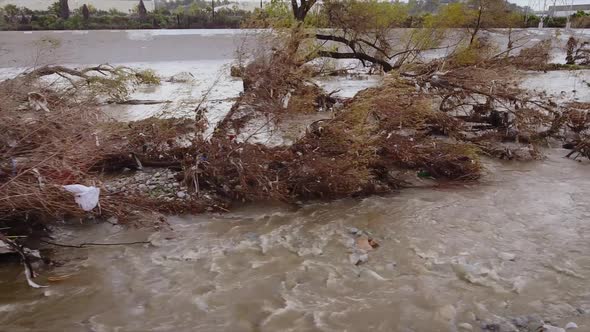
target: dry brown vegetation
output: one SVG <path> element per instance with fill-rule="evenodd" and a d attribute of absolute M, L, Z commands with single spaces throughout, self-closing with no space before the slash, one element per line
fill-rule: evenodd
<path fill-rule="evenodd" d="M 581 42 L 572 36 L 568 40 L 566 47 L 567 56 L 566 57 L 566 64 L 571 65 L 590 65 L 590 45 L 587 41 Z"/>
<path fill-rule="evenodd" d="M 128 93 L 129 85 L 138 84 L 142 74 L 128 69 L 100 66 L 79 71 L 57 66 L 39 68 L 0 83 L 0 115 L 2 119 L 0 126 L 0 154 L 2 162 L 0 166 L 0 211 L 2 221 L 27 220 L 52 221 L 70 217 L 83 217 L 88 215 L 75 204 L 72 194 L 65 191 L 62 186 L 77 183 L 101 187 L 101 172 L 112 166 L 113 158 L 121 159 L 122 151 L 127 151 L 127 142 L 121 139 L 119 127 L 112 124 L 102 112 L 96 98 L 101 95 L 122 97 Z M 130 217 L 140 211 L 149 212 L 149 205 L 137 202 L 132 198 L 103 195 L 95 215 L 114 216 L 124 219 Z M 55 82 L 43 81 L 40 77 L 57 74 L 66 78 L 66 84 L 58 86 Z M 102 76 L 90 76 L 88 72 L 100 72 Z"/>
<path fill-rule="evenodd" d="M 476 180 L 482 173 L 481 154 L 510 159 L 539 157 L 538 146 L 550 138 L 561 137 L 566 126 L 577 135 L 578 152 L 585 154 L 584 132 L 589 128 L 584 104 L 558 106 L 543 96 L 533 95 L 517 87 L 508 67 L 542 68 L 547 62 L 547 43 L 540 43 L 513 56 L 497 57 L 485 43 L 478 42 L 458 50 L 445 59 L 405 66 L 403 71 L 388 74 L 381 86 L 365 90 L 335 109 L 337 100 L 310 81 L 318 69 L 290 55 L 299 49 L 301 42 L 287 39 L 270 52 L 259 56 L 238 71 L 244 80 L 245 90 L 230 112 L 214 129 L 210 140 L 202 136 L 208 125 L 201 119 L 149 119 L 128 123 L 112 122 L 101 113 L 98 101 L 102 97 L 125 99 L 131 86 L 158 81 L 153 74 L 106 66 L 77 70 L 60 67 L 44 67 L 0 84 L 2 95 L 2 164 L 0 176 L 1 211 L 6 221 L 21 218 L 50 219 L 85 216 L 62 186 L 77 183 L 101 187 L 105 176 L 126 168 L 165 167 L 177 171 L 180 180 L 194 191 L 192 199 L 182 202 L 159 201 L 154 197 L 121 195 L 104 191 L 94 216 L 128 218 L 140 212 L 198 212 L 212 206 L 224 210 L 233 202 L 265 200 L 297 201 L 302 199 L 331 198 L 387 192 L 411 184 L 404 169 L 437 179 Z M 292 145 L 272 147 L 250 142 L 252 121 L 271 127 L 280 125 L 284 116 L 303 116 L 321 109 L 333 112 L 330 118 L 315 122 Z M 62 76 L 67 84 L 59 88 L 45 84 L 41 77 L 55 74 Z M 532 55 L 539 60 L 526 63 L 522 59 Z M 290 38 L 304 38 L 296 32 Z"/>

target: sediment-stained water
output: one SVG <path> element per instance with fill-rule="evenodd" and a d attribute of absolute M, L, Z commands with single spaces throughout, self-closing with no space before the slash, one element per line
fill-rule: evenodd
<path fill-rule="evenodd" d="M 578 323 L 580 332 L 590 330 L 590 294 L 587 286 L 590 275 L 589 203 L 590 165 L 563 158 L 566 150 L 548 149 L 547 160 L 527 163 L 486 161 L 487 175 L 478 183 L 407 189 L 393 195 L 291 206 L 263 205 L 248 206 L 224 215 L 210 214 L 171 218 L 169 230 L 131 229 L 108 223 L 63 225 L 55 233 L 56 243 L 151 241 L 145 245 L 91 247 L 83 249 L 55 248 L 56 267 L 40 269 L 39 283 L 50 287 L 35 290 L 27 287 L 20 264 L 0 264 L 0 331 L 464 331 L 532 331 L 544 320 L 563 327 L 568 322 Z M 0 74 L 6 75 L 42 63 L 63 63 L 77 66 L 107 62 L 154 69 L 166 79 L 179 73 L 192 73 L 195 82 L 165 82 L 159 87 L 140 88 L 132 97 L 140 99 L 171 99 L 175 103 L 164 106 L 117 106 L 109 111 L 123 120 L 131 120 L 162 112 L 188 111 L 219 78 L 208 98 L 208 116 L 220 118 L 241 90 L 241 81 L 230 78 L 227 71 L 242 31 L 94 31 L 86 32 L 0 33 L 3 48 L 9 51 L 2 56 Z M 562 99 L 588 101 L 588 71 L 526 73 L 521 85 Z M 344 98 L 379 82 L 378 76 L 356 81 L 340 78 L 320 82 L 329 90 L 340 89 Z M 356 266 L 355 245 L 359 233 L 371 236 L 380 246 L 368 252 L 368 260 Z M 37 40 L 60 40 L 59 47 L 30 63 Z M 555 32 L 528 30 L 531 41 L 547 38 Z M 556 45 L 555 58 L 562 58 L 561 49 Z M 564 34 L 554 37 L 562 43 L 567 39 Z"/>
<path fill-rule="evenodd" d="M 249 206 L 229 214 L 173 217 L 169 230 L 155 231 L 128 229 L 108 224 L 66 226 L 56 234 L 56 241 L 68 244 L 81 241 L 110 242 L 151 240 L 152 245 L 59 249 L 55 255 L 65 265 L 41 271 L 40 283 L 50 284 L 50 288 L 32 289 L 25 284 L 20 265 L 0 265 L 0 325 L 4 331 L 423 331 L 454 331 L 471 326 L 476 331 L 483 327 L 509 329 L 538 324 L 541 318 L 561 326 L 573 320 L 583 330 L 590 328 L 590 299 L 587 286 L 590 275 L 589 207 L 590 165 L 563 159 L 564 150 L 550 150 L 546 161 L 523 163 L 487 162 L 489 173 L 480 183 L 404 190 L 394 195 L 303 205 L 299 208 L 267 205 Z M 349 260 L 358 231 L 369 233 L 381 246 L 369 252 L 367 262 L 356 266 Z M 71 275 L 61 282 L 47 282 L 49 276 Z"/>

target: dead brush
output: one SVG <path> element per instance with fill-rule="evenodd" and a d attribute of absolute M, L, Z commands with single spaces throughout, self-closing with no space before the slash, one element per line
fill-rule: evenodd
<path fill-rule="evenodd" d="M 87 174 L 90 168 L 101 159 L 104 154 L 111 152 L 109 133 L 99 126 L 99 111 L 84 101 L 63 100 L 49 91 L 43 91 L 47 101 L 46 107 L 49 111 L 34 108 L 26 103 L 15 108 L 22 100 L 18 99 L 22 94 L 13 90 L 3 90 L 5 94 L 0 107 L 0 135 L 3 177 L 0 183 L 1 211 L 4 218 L 10 218 L 28 212 L 60 217 L 70 212 L 74 215 L 80 215 L 79 209 L 74 202 L 71 194 L 64 191 L 62 185 L 74 183 L 85 183 L 90 185 Z"/>
<path fill-rule="evenodd" d="M 515 66 L 516 68 L 526 70 L 543 70 L 547 69 L 550 59 L 550 53 L 552 44 L 551 40 L 545 40 L 537 43 L 528 48 L 523 48 L 518 55 L 505 58 L 503 62 L 509 65 Z"/>
<path fill-rule="evenodd" d="M 581 41 L 572 36 L 568 40 L 566 47 L 566 65 L 590 65 L 590 43 L 587 41 L 579 42 Z"/>
<path fill-rule="evenodd" d="M 265 36 L 259 43 L 266 45 L 266 49 L 253 52 L 251 61 L 243 67 L 240 74 L 244 85 L 244 93 L 233 106 L 229 113 L 217 127 L 214 136 L 221 138 L 231 135 L 236 136 L 249 124 L 256 121 L 268 121 L 270 125 L 277 126 L 286 115 L 310 113 L 320 110 L 329 110 L 336 101 L 331 95 L 326 93 L 316 84 L 312 80 L 318 69 L 311 65 L 305 65 L 306 60 L 295 52 L 301 45 L 305 44 L 305 33 L 296 29 L 287 34 L 279 34 L 282 38 Z"/>
<path fill-rule="evenodd" d="M 62 186 L 69 184 L 83 184 L 89 186 L 101 187 L 101 175 L 94 170 L 109 156 L 126 153 L 125 144 L 109 124 L 106 116 L 100 111 L 95 93 L 73 93 L 70 86 L 66 87 L 56 86 L 38 78 L 57 70 L 70 71 L 61 67 L 44 67 L 0 83 L 0 166 L 0 212 L 3 220 L 13 220 L 21 218 L 34 217 L 40 220 L 52 220 L 70 217 L 80 217 L 88 215 L 77 206 L 71 193 L 65 191 Z M 94 210 L 93 215 L 116 216 L 123 220 L 132 210 L 143 210 L 126 198 L 104 196 L 100 199 L 100 208 Z M 86 76 L 85 70 L 75 72 Z M 150 211 L 149 207 L 144 207 L 143 211 Z"/>
<path fill-rule="evenodd" d="M 294 158 L 293 153 L 287 149 L 281 148 L 271 148 L 256 144 L 240 144 L 228 139 L 214 139 L 210 142 L 199 146 L 198 155 L 201 160 L 199 164 L 199 179 L 200 187 L 217 192 L 219 195 L 238 201 L 256 201 L 267 200 L 288 201 L 289 193 L 285 180 L 288 176 L 289 161 Z"/>

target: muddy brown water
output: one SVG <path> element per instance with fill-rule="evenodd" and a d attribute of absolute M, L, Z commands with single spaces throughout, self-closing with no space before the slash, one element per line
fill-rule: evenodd
<path fill-rule="evenodd" d="M 297 208 L 269 205 L 250 206 L 225 215 L 204 215 L 171 218 L 171 230 L 127 229 L 109 224 L 67 225 L 56 233 L 56 241 L 65 243 L 152 240 L 152 245 L 56 250 L 56 258 L 64 262 L 63 266 L 42 270 L 37 282 L 51 285 L 43 289 L 32 289 L 25 285 L 20 265 L 0 265 L 0 331 L 458 331 L 460 324 L 470 324 L 476 332 L 484 325 L 495 323 L 504 327 L 524 319 L 545 319 L 562 326 L 571 320 L 579 325 L 579 331 L 590 331 L 590 292 L 587 285 L 590 274 L 590 204 L 590 164 L 563 159 L 564 150 L 550 150 L 546 161 L 523 163 L 486 162 L 488 173 L 480 183 L 406 190 L 387 196 L 309 204 Z M 355 267 L 348 259 L 353 241 L 352 228 L 369 232 L 381 246 L 370 253 L 368 262 Z M 48 282 L 47 277 L 71 275 L 61 282 Z"/>
<path fill-rule="evenodd" d="M 31 290 L 24 281 L 21 265 L 0 264 L 0 331 L 447 331 L 480 330 L 485 326 L 506 331 L 546 320 L 563 327 L 569 321 L 579 324 L 579 331 L 590 331 L 590 291 L 587 284 L 590 276 L 589 205 L 590 164 L 563 159 L 564 150 L 550 150 L 544 162 L 516 163 L 487 162 L 488 173 L 479 183 L 405 190 L 392 195 L 303 205 L 299 208 L 271 205 L 250 206 L 228 214 L 172 217 L 170 230 L 129 229 L 105 223 L 63 225 L 54 235 L 61 243 L 151 241 L 151 245 L 55 250 L 55 259 L 64 265 L 40 269 L 39 283 L 50 287 Z M 185 69 L 203 77 L 204 66 L 218 67 L 230 61 L 239 38 L 236 31 L 94 31 L 88 32 L 0 32 L 0 67 L 26 67 L 44 62 L 86 64 L 106 62 L 144 62 L 170 76 Z M 381 246 L 370 253 L 367 263 L 357 266 L 349 262 L 355 229 L 370 233 Z M 38 40 L 60 40 L 60 47 L 40 57 Z M 540 84 L 541 89 L 553 84 L 557 92 L 573 79 L 556 77 Z M 62 281 L 50 282 L 49 278 L 64 277 Z"/>

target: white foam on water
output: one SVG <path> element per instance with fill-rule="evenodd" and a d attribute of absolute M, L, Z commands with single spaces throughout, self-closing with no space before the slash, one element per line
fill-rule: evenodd
<path fill-rule="evenodd" d="M 126 35 L 129 40 L 152 40 L 159 36 L 174 36 L 189 35 L 211 37 L 233 36 L 241 34 L 246 32 L 246 30 L 236 29 L 161 29 L 157 30 L 125 30 Z"/>

